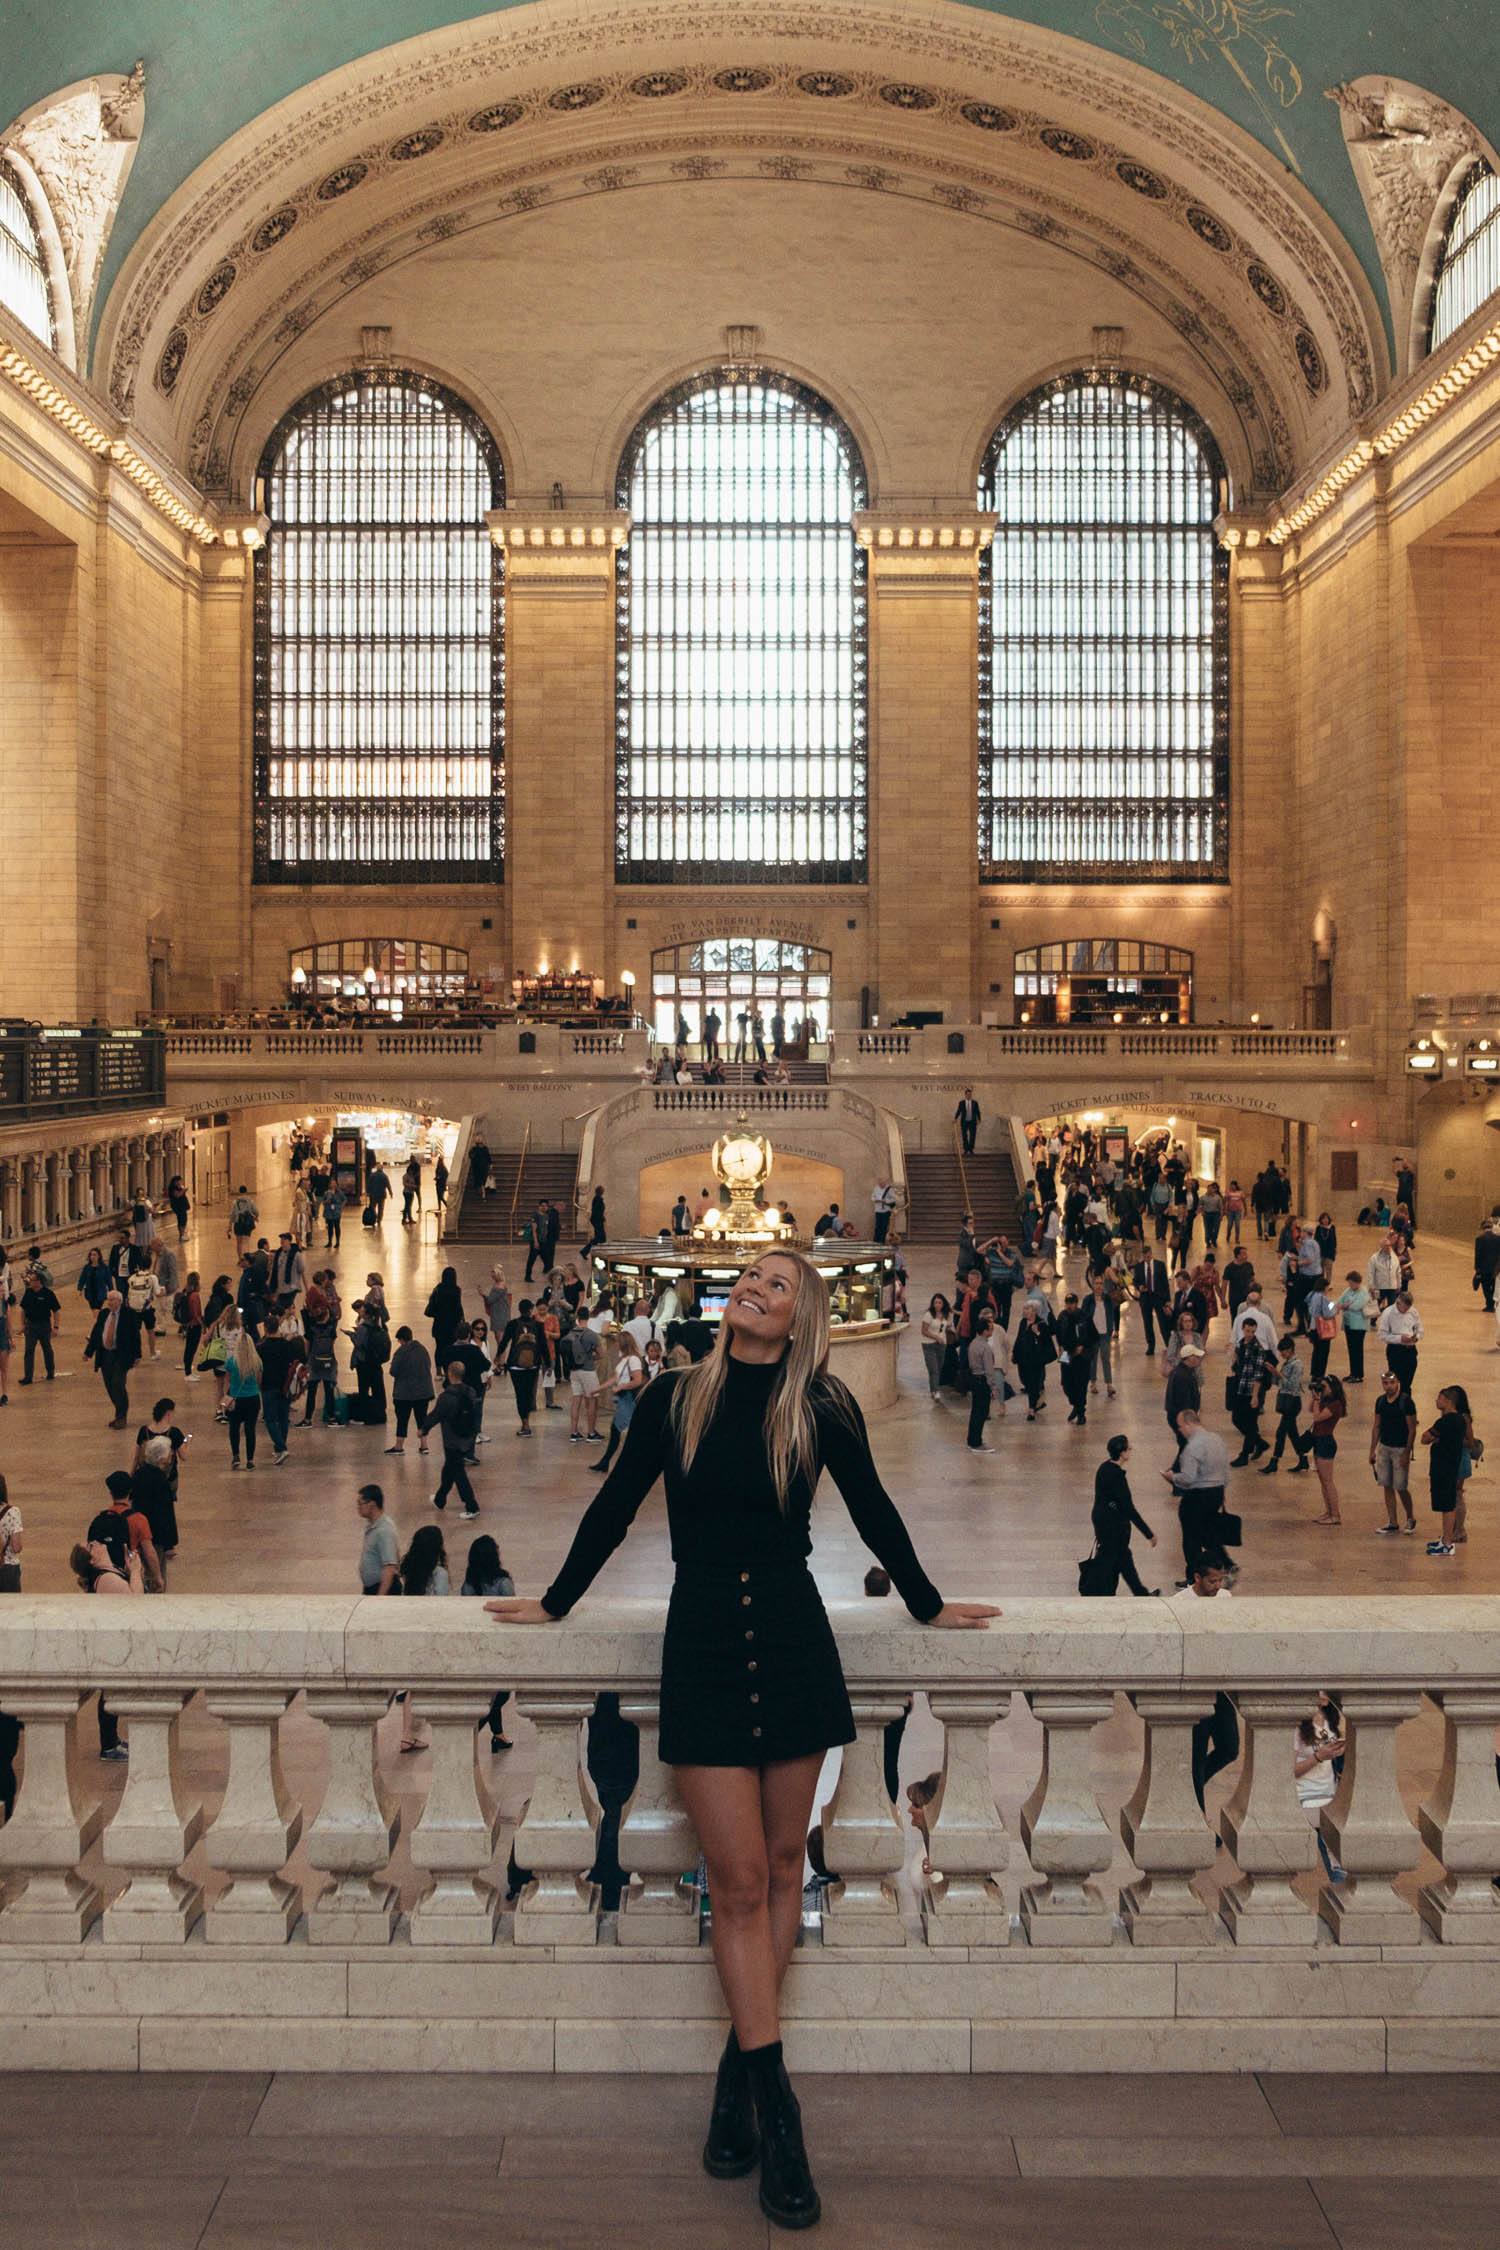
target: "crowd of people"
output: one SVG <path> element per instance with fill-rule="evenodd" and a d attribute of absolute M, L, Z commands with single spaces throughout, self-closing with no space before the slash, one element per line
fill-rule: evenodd
<path fill-rule="evenodd" d="M 1048 1412 L 1049 1371 L 1055 1366 L 1070 1425 L 1087 1427 L 1090 1409 L 1115 1399 L 1120 1357 L 1137 1319 L 1146 1359 L 1158 1361 L 1170 1464 L 1160 1472 L 1177 1500 L 1185 1591 L 1200 1553 L 1240 1546 L 1243 1519 L 1227 1507 L 1231 1471 L 1258 1466 L 1262 1475 L 1312 1475 L 1320 1497 L 1319 1528 L 1344 1525 L 1336 1463 L 1352 1390 L 1365 1384 L 1368 1338 L 1382 1351 L 1364 1450 L 1385 1506 L 1379 1536 L 1414 1536 L 1413 1464 L 1425 1457 L 1432 1521 L 1426 1554 L 1444 1561 L 1467 1541 L 1466 1487 L 1483 1452 L 1465 1387 L 1450 1383 L 1436 1390 L 1425 1428 L 1414 1399 L 1424 1327 L 1415 1296 L 1415 1174 L 1399 1165 L 1396 1202 L 1361 1214 L 1377 1230 L 1374 1249 L 1342 1270 L 1337 1226 L 1326 1209 L 1313 1220 L 1293 1215 L 1288 1176 L 1269 1162 L 1247 1190 L 1194 1179 L 1183 1147 L 1164 1134 L 1117 1155 L 1093 1132 L 1035 1135 L 1016 1242 L 1001 1233 L 979 1240 L 967 1215 L 958 1240 L 954 1294 L 933 1293 L 919 1325 L 929 1396 L 967 1395 L 969 1449 L 993 1451 L 987 1430 L 1023 1400 L 1028 1423 Z M 1129 1550 L 1132 1527 L 1145 1531 L 1124 1475 L 1129 1441 L 1115 1435 L 1096 1479 L 1092 1591 L 1145 1593 Z M 1223 1410 L 1239 1440 L 1235 1453 L 1205 1418 L 1205 1367 L 1219 1323 L 1224 1331 Z M 1483 1220 L 1474 1247 L 1474 1287 L 1493 1314 L 1500 1263 L 1500 1216 Z M 1329 1364 L 1341 1343 L 1345 1368 Z"/>

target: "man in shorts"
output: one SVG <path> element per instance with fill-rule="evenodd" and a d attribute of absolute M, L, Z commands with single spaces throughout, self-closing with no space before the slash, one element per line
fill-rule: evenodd
<path fill-rule="evenodd" d="M 1409 1480 L 1412 1454 L 1417 1434 L 1417 1417 L 1414 1401 L 1397 1374 L 1388 1368 L 1381 1377 L 1380 1392 L 1375 1402 L 1369 1457 L 1377 1484 L 1383 1491 L 1388 1521 L 1377 1529 L 1380 1536 L 1414 1535 L 1415 1519 Z M 1398 1497 L 1406 1515 L 1404 1525 L 1398 1525 Z"/>
<path fill-rule="evenodd" d="M 597 1441 L 600 1434 L 597 1428 L 599 1381 L 595 1371 L 601 1335 L 586 1322 L 577 1322 L 562 1341 L 562 1356 L 569 1373 L 571 1430 L 570 1442 Z M 586 1421 L 586 1430 L 580 1427 L 581 1421 Z"/>

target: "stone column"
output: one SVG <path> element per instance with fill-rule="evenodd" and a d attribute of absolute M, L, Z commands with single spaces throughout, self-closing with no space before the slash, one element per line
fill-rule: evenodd
<path fill-rule="evenodd" d="M 1294 1890 L 1292 1878 L 1316 1864 L 1316 1834 L 1297 1798 L 1291 1750 L 1296 1727 L 1309 1710 L 1309 1695 L 1303 1689 L 1269 1690 L 1260 1687 L 1235 1693 L 1243 1738 L 1243 1760 L 1236 1789 L 1219 1814 L 1222 1835 L 1240 1874 L 1222 1896 L 1221 1917 L 1237 1944 L 1261 1946 L 1311 1946 L 1315 1941 L 1317 1919 Z"/>
<path fill-rule="evenodd" d="M 1404 1809 L 1397 1780 L 1396 1739 L 1398 1724 L 1417 1713 L 1419 1697 L 1410 1689 L 1357 1688 L 1346 1692 L 1341 1706 L 1348 1731 L 1348 1748 L 1338 1794 L 1322 1816 L 1323 1833 L 1348 1874 L 1345 1884 L 1324 1886 L 1319 1905 L 1320 1916 L 1338 1942 L 1346 1944 L 1409 1944 L 1417 1941 L 1420 1928 L 1412 1911 L 1393 1893 L 1392 1878 L 1419 1863 L 1422 1842 Z"/>
<path fill-rule="evenodd" d="M 1027 1703 L 1044 1729 L 1042 1767 L 1036 1787 L 1020 1812 L 1020 1829 L 1033 1867 L 1042 1880 L 1021 1891 L 1021 1921 L 1032 1945 L 1107 1946 L 1114 1943 L 1113 1915 L 1097 1884 L 1088 1879 L 1109 1869 L 1114 1856 L 1114 1839 L 1098 1807 L 1091 1776 L 1090 1739 L 1094 1726 L 1113 1715 L 1113 1695 L 1106 1690 L 1028 1690 Z"/>
<path fill-rule="evenodd" d="M 903 1701 L 898 1695 L 854 1694 L 850 1698 L 858 1739 L 845 1747 L 839 1779 L 823 1819 L 825 1865 L 839 1877 L 826 1895 L 822 1912 L 825 1947 L 903 1947 L 907 1936 L 894 1886 L 903 1861 L 904 1837 L 884 1779 L 884 1729 L 902 1713 Z"/>
<path fill-rule="evenodd" d="M 384 1947 L 391 1941 L 400 1908 L 396 1889 L 380 1876 L 393 1852 L 400 1825 L 400 1802 L 387 1790 L 379 1769 L 376 1728 L 392 1701 L 389 1690 L 309 1687 L 306 1697 L 308 1711 L 328 1727 L 330 1769 L 328 1784 L 317 1814 L 303 1839 L 308 1864 L 333 1876 L 333 1882 L 307 1912 L 308 1943 Z"/>
<path fill-rule="evenodd" d="M 1120 1809 L 1121 1834 L 1140 1874 L 1121 1894 L 1121 1918 L 1135 1945 L 1196 1945 L 1213 1943 L 1218 1930 L 1211 1912 L 1191 1889 L 1191 1878 L 1212 1865 L 1217 1848 L 1191 1784 L 1191 1737 L 1194 1724 L 1212 1713 L 1215 1695 L 1211 1689 L 1154 1688 L 1131 1693 L 1130 1701 L 1144 1723 L 1143 1771 L 1131 1799 Z"/>
<path fill-rule="evenodd" d="M 7 1688 L 3 1709 L 25 1727 L 25 1769 L 12 1817 L 0 1828 L 0 1878 L 10 1878 L 0 1910 L 0 1944 L 73 1944 L 81 1941 L 100 1911 L 99 1888 L 79 1872 L 79 1863 L 103 1827 L 103 1805 L 84 1802 L 77 1735 L 81 1690 L 55 1685 Z"/>
<path fill-rule="evenodd" d="M 251 1687 L 215 1689 L 204 1696 L 210 1714 L 226 1722 L 229 1735 L 228 1777 L 223 1802 L 206 1836 L 210 1865 L 233 1876 L 229 1885 L 206 1910 L 206 1935 L 209 1944 L 282 1943 L 288 1938 L 301 1908 L 298 1892 L 280 1873 L 301 1832 L 302 1814 L 287 1790 L 280 1757 L 279 1726 L 293 1695 L 289 1689 Z"/>
<path fill-rule="evenodd" d="M 584 1768 L 581 1730 L 593 1709 L 594 1695 L 580 1688 L 522 1690 L 515 1698 L 523 1715 L 533 1720 L 538 1732 L 538 1766 L 533 1791 L 513 1844 L 517 1864 L 537 1878 L 518 1901 L 515 1914 L 515 1943 L 590 1945 L 596 1936 L 594 1887 L 586 1880 L 594 1859 L 598 1809 Z"/>
<path fill-rule="evenodd" d="M 621 1865 L 632 1879 L 622 1896 L 617 1935 L 620 1945 L 697 1946 L 699 1893 L 691 1871 L 696 1867 L 699 1845 L 675 1786 L 672 1770 L 662 1765 L 659 1755 L 659 1698 L 654 1694 L 622 1697 L 621 1716 L 638 1726 L 640 1741 L 639 1781 L 622 1818 L 619 1842 Z"/>
<path fill-rule="evenodd" d="M 930 1692 L 930 1708 L 945 1730 L 941 1789 L 928 1817 L 933 1884 L 925 1918 L 929 1944 L 1002 1946 L 1009 1942 L 1010 1926 L 1002 1879 L 1010 1851 L 990 1777 L 990 1745 L 994 1726 L 1009 1712 L 1010 1693 L 986 1688 L 957 1687 Z"/>
<path fill-rule="evenodd" d="M 17 1158 L 0 1158 L 0 1230 L 8 1242 L 13 1242 L 20 1232 L 20 1164 Z"/>
<path fill-rule="evenodd" d="M 181 1766 L 179 1731 L 181 1714 L 193 1691 L 132 1685 L 108 1690 L 110 1708 L 118 1720 L 129 1722 L 130 1757 L 124 1794 L 104 1834 L 103 1855 L 107 1867 L 128 1870 L 129 1881 L 103 1914 L 103 1935 L 106 1943 L 170 1945 L 184 1943 L 203 1910 L 201 1887 L 178 1872 L 202 1831 L 202 1805 L 187 1801 Z"/>
<path fill-rule="evenodd" d="M 1500 1872 L 1500 1802 L 1495 1763 L 1495 1738 L 1500 1719 L 1500 1690 L 1464 1688 L 1435 1691 L 1432 1697 L 1445 1715 L 1444 1761 L 1430 1801 L 1419 1812 L 1419 1828 L 1424 1842 L 1446 1871 L 1440 1882 L 1423 1887 L 1418 1902 L 1422 1920 L 1445 1945 L 1493 1945 L 1500 1934 L 1500 1901 L 1492 1881 Z"/>
<path fill-rule="evenodd" d="M 111 1207 L 117 1211 L 128 1203 L 128 1146 L 123 1140 L 113 1140 L 109 1145 L 109 1194 Z"/>
<path fill-rule="evenodd" d="M 90 1217 L 102 1217 L 110 1206 L 111 1197 L 110 1152 L 108 1144 L 96 1143 L 89 1149 Z"/>
<path fill-rule="evenodd" d="M 68 1221 L 65 1189 L 66 1179 L 64 1152 L 51 1149 L 42 1158 L 43 1170 L 42 1195 L 44 1229 L 50 1232 L 65 1226 Z"/>
<path fill-rule="evenodd" d="M 864 511 L 855 517 L 856 535 L 867 556 L 870 627 L 870 883 L 882 903 L 874 935 L 878 1004 L 884 1021 L 904 1005 L 940 1009 L 950 1024 L 974 1021 L 977 1013 L 976 785 L 978 561 L 993 536 L 995 519 L 966 503 L 948 509 Z"/>
<path fill-rule="evenodd" d="M 21 1230 L 29 1234 L 41 1233 L 44 1222 L 41 1160 L 35 1156 L 29 1155 L 21 1159 Z"/>
<path fill-rule="evenodd" d="M 165 1183 L 165 1175 L 162 1162 L 162 1142 L 160 1134 L 147 1135 L 144 1145 L 144 1174 L 147 1199 L 154 1204 L 160 1199 Z"/>
<path fill-rule="evenodd" d="M 433 1686 L 420 1690 L 421 1713 L 431 1729 L 431 1783 L 424 1808 L 408 1839 L 413 1869 L 433 1875 L 433 1887 L 413 1906 L 409 1932 L 413 1945 L 484 1944 L 492 1943 L 501 1908 L 500 1894 L 485 1875 L 494 1852 L 501 1817 L 478 1768 L 478 1728 L 490 1709 L 490 1691 Z"/>
<path fill-rule="evenodd" d="M 489 517 L 493 539 L 504 552 L 506 579 L 507 752 L 507 830 L 505 904 L 510 920 L 510 957 L 517 972 L 571 962 L 613 981 L 614 791 L 616 668 L 615 645 L 615 559 L 629 532 L 630 517 L 622 511 L 528 506 L 518 499 Z"/>

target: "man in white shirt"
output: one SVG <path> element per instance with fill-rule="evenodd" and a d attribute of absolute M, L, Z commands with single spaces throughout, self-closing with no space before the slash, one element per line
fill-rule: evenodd
<path fill-rule="evenodd" d="M 1217 1545 L 1214 1520 L 1222 1514 L 1229 1469 L 1229 1456 L 1226 1441 L 1203 1425 L 1196 1410 L 1183 1407 L 1177 1414 L 1176 1428 L 1183 1442 L 1176 1468 L 1162 1472 L 1164 1478 L 1177 1493 L 1185 1575 L 1178 1587 L 1185 1587 L 1190 1581 L 1193 1563 L 1199 1554 Z"/>
<path fill-rule="evenodd" d="M 645 1299 L 640 1299 L 634 1305 L 632 1318 L 622 1326 L 622 1335 L 629 1338 L 636 1356 L 643 1360 L 647 1344 L 652 1341 L 661 1341 L 661 1332 L 659 1326 L 651 1317 L 649 1305 Z"/>
<path fill-rule="evenodd" d="M 1403 1290 L 1381 1313 L 1376 1325 L 1377 1335 L 1385 1345 L 1387 1366 L 1399 1377 L 1403 1391 L 1412 1391 L 1418 1363 L 1418 1345 L 1424 1333 L 1423 1323 L 1413 1304 L 1410 1294 Z"/>
<path fill-rule="evenodd" d="M 1278 1341 L 1276 1329 L 1269 1315 L 1264 1309 L 1261 1288 L 1256 1284 L 1248 1292 L 1244 1303 L 1235 1317 L 1231 1330 L 1231 1346 L 1236 1349 L 1247 1329 L 1253 1329 L 1263 1349 L 1270 1354 L 1275 1355 Z"/>
<path fill-rule="evenodd" d="M 1371 1256 L 1366 1269 L 1366 1285 L 1377 1295 L 1383 1309 L 1392 1303 L 1401 1286 L 1401 1262 L 1395 1236 L 1387 1235 Z"/>
<path fill-rule="evenodd" d="M 890 1182 L 880 1179 L 876 1183 L 872 1196 L 874 1219 L 873 1239 L 877 1242 L 884 1242 L 887 1238 L 892 1218 L 897 1202 L 897 1191 Z"/>

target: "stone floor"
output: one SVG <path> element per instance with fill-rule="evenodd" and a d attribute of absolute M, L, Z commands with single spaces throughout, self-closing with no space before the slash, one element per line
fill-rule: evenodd
<path fill-rule="evenodd" d="M 754 2181 L 710 2182 L 697 2162 L 709 2086 L 700 2078 L 176 2076 L 103 2077 L 0 2075 L 0 2238 L 9 2250 L 337 2250 L 404 2250 L 421 2241 L 527 2250 L 596 2243 L 618 2250 L 726 2249 L 785 2240 L 758 2212 Z M 1500 2154 L 1494 2135 L 1500 2080 L 1488 2077 L 804 2078 L 799 2089 L 826 2214 L 813 2239 L 825 2250 L 1080 2250 L 1482 2250 L 1496 2241 Z"/>
<path fill-rule="evenodd" d="M 1132 1435 L 1135 1499 L 1162 1542 L 1139 1556 L 1147 1583 L 1169 1590 L 1180 1569 L 1173 1507 L 1159 1472 L 1170 1463 L 1156 1362 L 1144 1357 L 1136 1312 L 1129 1308 L 1116 1401 L 1093 1400 L 1087 1430 L 1070 1429 L 1054 1369 L 1047 1413 L 1030 1427 L 1016 1407 L 989 1427 L 990 1455 L 965 1450 L 966 1404 L 954 1395 L 929 1403 L 914 1319 L 901 1344 L 901 1400 L 872 1425 L 875 1454 L 932 1577 L 950 1594 L 989 1597 L 1075 1591 L 1077 1557 L 1088 1550 L 1093 1471 L 1113 1430 Z M 182 1547 L 172 1580 L 176 1591 L 331 1591 L 352 1587 L 359 1532 L 353 1494 L 363 1480 L 379 1478 L 403 1538 L 427 1520 L 436 1461 L 384 1458 L 391 1430 L 295 1430 L 288 1464 L 274 1468 L 263 1436 L 255 1475 L 231 1475 L 225 1430 L 213 1422 L 211 1382 L 186 1382 L 164 1336 L 160 1361 L 137 1368 L 130 1387 L 133 1423 L 162 1394 L 177 1397 L 179 1424 L 195 1433 L 182 1472 Z M 1245 1515 L 1244 1593 L 1500 1591 L 1492 1456 L 1470 1485 L 1471 1541 L 1448 1563 L 1427 1560 L 1425 1487 L 1418 1485 L 1419 1538 L 1384 1541 L 1372 1536 L 1382 1516 L 1366 1461 L 1372 1379 L 1353 1400 L 1339 1462 L 1346 1528 L 1319 1530 L 1316 1478 L 1237 1476 L 1233 1504 Z M 94 1372 L 80 1362 L 87 1321 L 67 1264 L 58 1382 L 18 1391 L 20 1352 L 12 1363 L 10 1405 L 0 1417 L 0 1465 L 26 1521 L 25 1583 L 31 1592 L 71 1590 L 66 1554 L 103 1500 L 104 1474 L 129 1460 L 132 1440 L 105 1427 L 110 1410 Z M 588 1466 L 601 1449 L 569 1444 L 566 1411 L 538 1415 L 535 1439 L 518 1441 L 508 1394 L 496 1391 L 475 1477 L 484 1530 L 493 1533 L 521 1591 L 541 1590 L 597 1483 Z M 1426 1330 L 1416 1399 L 1425 1420 L 1441 1382 L 1466 1384 L 1483 1434 L 1499 1365 L 1494 1328 L 1469 1286 L 1470 1263 L 1460 1245 L 1422 1240 L 1416 1269 Z M 373 1264 L 384 1273 L 393 1320 L 430 1339 L 421 1306 L 449 1254 L 474 1311 L 489 1261 L 481 1252 L 444 1253 L 389 1216 L 380 1243 L 351 1226 L 334 1260 L 347 1307 Z M 601 1595 L 664 1594 L 671 1580 L 664 1507 L 658 1491 L 598 1583 Z M 816 1573 L 828 1597 L 857 1596 L 868 1559 L 833 1488 L 825 1481 L 815 1513 Z M 185 1248 L 207 1282 L 231 1261 L 222 1214 L 208 1214 Z M 950 1278 L 947 1254 L 924 1248 L 911 1254 L 913 1311 Z M 1221 1428 L 1227 1323 L 1221 1317 L 1204 1384 L 1210 1417 Z M 463 1576 L 464 1526 L 446 1518 L 455 1586 Z M 1348 1264 L 1369 1254 L 1369 1236 L 1345 1240 Z M 272 1233 L 282 1214 L 267 1203 L 262 1225 Z M 1251 1245 L 1268 1276 L 1274 1261 Z"/>

